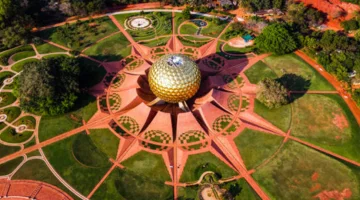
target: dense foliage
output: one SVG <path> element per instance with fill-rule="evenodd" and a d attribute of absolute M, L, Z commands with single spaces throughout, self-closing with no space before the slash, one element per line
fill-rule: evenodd
<path fill-rule="evenodd" d="M 287 9 L 287 16 L 289 20 L 300 25 L 309 26 L 316 26 L 321 24 L 325 22 L 326 18 L 326 14 L 319 11 L 318 10 L 311 7 L 306 6 L 302 3 L 293 3 L 295 4 L 290 4 Z"/>
<path fill-rule="evenodd" d="M 342 28 L 345 28 L 343 29 L 347 31 L 352 30 L 356 30 L 360 28 L 360 21 L 354 18 L 354 19 L 347 20 L 342 22 L 341 23 Z"/>
<path fill-rule="evenodd" d="M 280 83 L 276 80 L 275 80 L 267 78 L 259 82 L 256 97 L 257 99 L 269 108 L 278 108 L 281 106 L 289 103 L 287 92 L 286 88 Z"/>
<path fill-rule="evenodd" d="M 255 40 L 256 45 L 258 48 L 267 52 L 271 52 L 275 54 L 280 55 L 292 52 L 293 51 L 297 48 L 297 43 L 291 34 L 285 24 L 276 23 L 266 27 L 263 31 Z"/>
<path fill-rule="evenodd" d="M 64 113 L 73 107 L 79 93 L 79 79 L 80 69 L 77 60 L 73 58 L 63 57 L 57 57 L 55 58 L 45 59 L 35 63 L 29 63 L 24 69 L 20 76 L 15 90 L 20 99 L 20 106 L 24 111 L 35 113 L 53 115 Z"/>
<path fill-rule="evenodd" d="M 275 8 L 280 9 L 284 9 L 286 6 L 286 0 L 242 0 L 241 3 L 241 5 L 250 9 L 253 11 L 259 11 L 259 10 Z"/>

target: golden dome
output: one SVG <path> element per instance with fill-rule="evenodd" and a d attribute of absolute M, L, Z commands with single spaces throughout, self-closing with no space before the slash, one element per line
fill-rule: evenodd
<path fill-rule="evenodd" d="M 180 54 L 169 54 L 163 56 L 154 63 L 150 69 L 148 79 L 151 91 L 159 98 L 169 103 L 176 103 L 188 100 L 190 98 L 195 95 L 198 90 L 200 86 L 201 79 L 201 75 L 198 67 L 195 62 L 188 57 Z"/>

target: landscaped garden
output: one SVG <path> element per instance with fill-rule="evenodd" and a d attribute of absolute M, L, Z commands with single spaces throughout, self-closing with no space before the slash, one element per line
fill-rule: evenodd
<path fill-rule="evenodd" d="M 209 15 L 180 12 L 175 10 L 115 12 L 61 24 L 34 29 L 28 42 L 0 52 L 0 179 L 5 181 L 20 180 L 34 180 L 50 184 L 68 194 L 75 199 L 157 199 L 161 200 L 180 199 L 244 199 L 306 199 L 317 198 L 360 199 L 360 163 L 360 128 L 354 111 L 347 96 L 325 78 L 319 67 L 292 50 L 284 52 L 274 52 L 272 48 L 259 45 L 259 41 L 269 39 L 244 24 L 213 11 Z M 196 94 L 180 104 L 158 101 L 148 79 L 153 64 L 162 56 L 173 53 L 186 55 L 194 61 L 201 74 L 200 88 Z M 175 55 L 166 63 L 181 68 L 181 61 Z M 182 74 L 173 73 L 175 83 L 182 80 Z M 235 45 L 239 41 L 247 45 L 240 47 Z M 160 75 L 169 73 L 165 70 Z"/>

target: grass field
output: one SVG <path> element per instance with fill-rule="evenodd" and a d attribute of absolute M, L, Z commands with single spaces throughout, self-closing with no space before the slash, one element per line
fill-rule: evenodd
<path fill-rule="evenodd" d="M 218 42 L 217 47 L 217 49 L 216 53 L 221 56 L 225 58 L 230 60 L 235 59 L 247 58 L 248 56 L 243 54 L 241 55 L 242 54 L 234 55 L 229 55 L 223 52 L 222 53 L 221 46 L 225 44 L 222 42 Z"/>
<path fill-rule="evenodd" d="M 39 160 L 31 160 L 27 162 L 15 173 L 15 175 L 11 178 L 14 180 L 36 180 L 44 182 L 55 186 L 59 188 L 75 199 L 80 199 L 77 197 L 64 186 L 52 173 L 48 168 L 44 162 L 45 161 Z"/>
<path fill-rule="evenodd" d="M 0 110 L 0 113 L 8 115 L 7 116 L 6 121 L 9 122 L 13 122 L 21 113 L 21 109 L 18 107 L 8 107 L 2 110 Z"/>
<path fill-rule="evenodd" d="M 205 41 L 202 39 L 196 38 L 198 37 L 187 36 L 183 36 L 185 37 L 178 36 L 178 38 L 183 45 L 185 46 L 200 47 L 204 45 L 209 42 L 209 40 Z"/>
<path fill-rule="evenodd" d="M 33 51 L 33 50 L 32 46 L 28 45 L 24 45 L 26 46 L 21 46 L 5 51 L 1 52 L 0 55 L 0 64 L 5 66 L 9 64 L 8 61 L 10 57 L 21 52 L 29 52 Z M 27 56 L 27 53 L 23 54 L 19 54 L 18 59 L 20 59 Z"/>
<path fill-rule="evenodd" d="M 180 30 L 180 34 L 184 34 L 195 35 L 197 33 L 198 29 L 198 27 L 194 24 L 190 22 L 188 23 L 186 23 L 181 26 Z"/>
<path fill-rule="evenodd" d="M 76 23 L 48 29 L 38 32 L 38 36 L 44 39 L 50 40 L 53 42 L 72 49 L 79 50 L 83 49 L 86 47 L 91 45 L 100 39 L 118 30 L 115 24 L 114 25 L 110 18 L 106 17 L 99 18 L 95 19 L 90 24 L 90 21 L 82 21 L 80 24 Z M 61 36 L 58 31 L 64 30 L 66 29 L 65 33 L 65 37 Z"/>
<path fill-rule="evenodd" d="M 273 79 L 277 78 L 277 76 L 273 70 L 267 66 L 264 62 L 260 61 L 259 61 L 256 63 L 244 72 L 247 77 L 252 84 L 256 84 L 265 78 L 269 78 Z"/>
<path fill-rule="evenodd" d="M 91 134 L 89 135 L 91 139 L 96 147 L 107 155 L 107 157 L 111 158 L 116 159 L 118 148 L 119 142 L 120 142 L 119 138 L 114 135 L 109 129 L 91 129 L 90 132 Z"/>
<path fill-rule="evenodd" d="M 245 129 L 241 134 L 234 139 L 234 140 L 243 160 L 244 160 L 245 165 L 248 170 L 256 168 L 265 161 L 277 151 L 282 144 L 283 138 L 278 136 L 273 135 L 249 129 Z"/>
<path fill-rule="evenodd" d="M 14 169 L 23 161 L 23 157 L 19 157 L 9 161 L 2 164 L 0 164 L 0 176 L 7 175 L 13 172 Z"/>
<path fill-rule="evenodd" d="M 34 117 L 30 116 L 26 116 L 24 117 L 23 117 L 18 120 L 14 123 L 15 126 L 26 125 L 27 127 L 27 129 L 35 129 L 36 123 L 36 121 Z"/>
<path fill-rule="evenodd" d="M 235 200 L 259 200 L 261 199 L 251 187 L 247 182 L 246 180 L 242 178 L 236 181 L 227 182 L 220 186 L 222 189 L 226 189 L 227 192 L 228 190 L 234 199 Z"/>
<path fill-rule="evenodd" d="M 142 151 L 127 159 L 121 163 L 125 166 L 125 170 L 123 170 L 116 168 L 98 190 L 93 197 L 93 199 L 140 199 L 138 200 L 147 199 L 166 199 L 173 198 L 173 188 L 164 184 L 167 181 L 171 180 L 162 157 L 163 156 Z"/>
<path fill-rule="evenodd" d="M 89 88 L 93 86 L 102 81 L 102 80 L 106 74 L 106 71 L 103 66 L 102 66 L 95 62 L 83 57 L 79 57 L 78 59 L 80 66 L 81 71 L 80 78 L 80 87 L 83 88 Z"/>
<path fill-rule="evenodd" d="M 16 133 L 15 129 L 9 127 L 2 131 L 2 132 L 0 136 L 0 139 L 5 142 L 12 143 L 20 143 L 24 142 L 30 138 L 33 134 L 33 131 L 25 131 L 21 133 Z"/>
<path fill-rule="evenodd" d="M 16 152 L 20 150 L 20 147 L 18 146 L 8 146 L 1 144 L 0 145 L 0 158 L 4 157 L 8 155 Z"/>
<path fill-rule="evenodd" d="M 92 198 L 92 199 L 97 200 L 110 200 L 117 199 L 122 200 L 129 199 L 144 200 L 157 199 L 161 199 L 167 200 L 174 199 L 173 194 L 173 187 L 164 184 L 164 182 L 154 179 L 150 179 L 146 177 L 141 176 L 133 172 L 128 170 L 124 170 L 116 168 L 109 176 L 96 192 Z"/>
<path fill-rule="evenodd" d="M 8 106 L 9 105 L 15 102 L 17 98 L 11 93 L 9 92 L 2 92 L 1 91 L 0 96 L 2 99 L 2 101 L 0 103 L 0 107 Z"/>
<path fill-rule="evenodd" d="M 127 39 L 122 33 L 118 33 L 97 43 L 89 48 L 84 52 L 85 54 L 94 58 L 101 61 L 108 61 L 106 62 L 114 61 L 118 61 L 128 56 L 131 52 L 131 48 L 130 43 Z"/>
<path fill-rule="evenodd" d="M 359 147 L 360 139 L 360 128 L 351 112 L 341 97 L 337 95 L 328 95 L 308 94 L 298 99 L 292 104 L 293 108 L 292 135 L 300 138 L 320 146 L 331 151 L 359 162 L 360 160 L 360 151 Z"/>
<path fill-rule="evenodd" d="M 176 188 L 178 189 L 178 200 L 182 200 L 195 199 L 199 199 L 197 198 L 199 190 L 199 186 L 192 186 L 190 187 L 180 187 Z"/>
<path fill-rule="evenodd" d="M 334 90 L 330 83 L 324 78 L 314 69 L 307 63 L 295 54 L 286 54 L 288 55 L 276 56 L 273 55 L 265 58 L 265 63 L 280 77 L 285 74 L 291 73 L 300 76 L 306 80 L 310 82 L 309 90 Z M 302 85 L 293 85 L 294 90 L 300 90 L 297 88 L 302 88 Z"/>
<path fill-rule="evenodd" d="M 38 53 L 43 54 L 51 53 L 62 52 L 66 52 L 66 50 L 60 48 L 47 43 L 42 43 L 44 44 L 37 45 L 35 46 L 38 52 Z"/>
<path fill-rule="evenodd" d="M 67 182 L 84 195 L 88 195 L 95 186 L 109 169 L 111 165 L 110 161 L 105 157 L 101 158 L 93 154 L 97 154 L 99 150 L 93 146 L 89 147 L 89 140 L 84 138 L 88 137 L 85 132 L 83 132 L 76 135 L 43 148 L 45 154 L 49 161 L 56 170 Z M 95 166 L 90 167 L 83 164 L 79 162 L 76 158 L 75 153 L 79 156 L 81 154 L 83 160 L 87 160 L 87 162 L 95 163 L 98 162 L 106 162 L 104 163 L 99 163 Z M 105 156 L 107 154 L 101 153 Z M 80 151 L 80 153 L 74 151 Z"/>
<path fill-rule="evenodd" d="M 51 138 L 63 133 L 64 133 L 78 127 L 81 125 L 81 122 L 71 119 L 69 115 L 61 115 L 59 116 L 43 116 L 40 121 L 39 130 L 39 139 L 40 141 L 44 141 Z"/>
<path fill-rule="evenodd" d="M 185 21 L 183 17 L 182 18 L 182 13 L 175 13 L 175 19 L 174 17 L 175 27 L 175 33 L 179 34 L 178 29 L 182 22 L 183 23 Z"/>
<path fill-rule="evenodd" d="M 352 194 L 352 199 L 360 199 L 359 190 L 360 186 L 356 176 L 349 167 L 332 158 L 294 142 L 287 142 L 281 152 L 268 164 L 263 168 L 259 169 L 253 176 L 254 178 L 268 195 L 273 199 L 311 199 L 318 194 L 325 190 L 342 192 L 346 188 L 350 189 Z"/>
<path fill-rule="evenodd" d="M 197 181 L 204 172 L 208 171 L 212 171 L 219 175 L 222 178 L 227 178 L 232 176 L 237 175 L 237 173 L 214 155 L 210 152 L 206 152 L 206 153 L 197 154 L 189 156 L 187 161 L 183 172 L 180 179 L 181 182 L 192 182 Z"/>
<path fill-rule="evenodd" d="M 7 71 L 3 71 L 5 72 L 1 72 L 0 75 L 0 85 L 3 86 L 4 79 L 5 80 L 7 80 L 5 79 L 10 78 L 15 75 L 14 73 Z"/>
<path fill-rule="evenodd" d="M 17 72 L 18 72 L 22 71 L 25 65 L 29 63 L 37 62 L 40 60 L 33 58 L 29 58 L 31 59 L 27 59 L 19 62 L 15 64 L 11 67 L 11 69 Z"/>
<path fill-rule="evenodd" d="M 33 51 L 26 51 L 20 52 L 15 54 L 11 57 L 14 62 L 15 60 L 15 62 L 26 58 L 31 57 L 36 55 L 35 51 L 31 50 Z"/>
<path fill-rule="evenodd" d="M 290 128 L 292 112 L 291 114 L 291 106 L 289 105 L 285 105 L 279 108 L 275 109 L 270 109 L 256 99 L 255 98 L 255 103 L 254 112 L 262 117 L 280 129 L 285 132 Z"/>
<path fill-rule="evenodd" d="M 164 46 L 166 45 L 170 38 L 171 37 L 161 37 L 163 38 L 154 39 L 152 40 L 139 42 L 139 44 L 141 44 L 145 46 L 151 47 Z"/>

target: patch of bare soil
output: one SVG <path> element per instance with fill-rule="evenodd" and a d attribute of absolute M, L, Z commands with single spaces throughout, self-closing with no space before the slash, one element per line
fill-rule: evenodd
<path fill-rule="evenodd" d="M 339 129 L 343 130 L 343 129 L 348 127 L 349 126 L 348 122 L 346 118 L 342 113 L 340 114 L 336 113 L 332 113 L 333 117 L 332 123 L 338 127 Z"/>
<path fill-rule="evenodd" d="M 352 195 L 351 189 L 347 188 L 342 191 L 341 192 L 337 190 L 329 191 L 325 190 L 314 196 L 316 198 L 320 200 L 334 200 L 332 199 L 338 200 L 342 200 L 349 199 Z"/>

